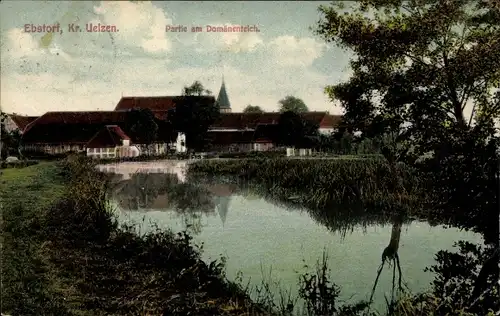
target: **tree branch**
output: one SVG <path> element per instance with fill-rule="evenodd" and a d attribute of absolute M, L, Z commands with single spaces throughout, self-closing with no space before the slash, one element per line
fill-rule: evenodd
<path fill-rule="evenodd" d="M 465 125 L 465 119 L 464 119 L 462 110 L 461 105 L 458 100 L 458 97 L 456 92 L 455 85 L 452 79 L 448 70 L 449 66 L 449 61 L 446 52 L 443 52 L 443 60 L 445 67 L 444 72 L 445 70 L 446 79 L 447 83 L 447 87 L 449 91 L 451 100 L 453 105 L 453 109 L 454 115 L 459 125 L 460 126 L 464 127 Z"/>
<path fill-rule="evenodd" d="M 477 103 L 474 103 L 470 118 L 469 119 L 468 125 L 466 126 L 470 127 L 474 116 L 475 115 L 475 111 Z"/>

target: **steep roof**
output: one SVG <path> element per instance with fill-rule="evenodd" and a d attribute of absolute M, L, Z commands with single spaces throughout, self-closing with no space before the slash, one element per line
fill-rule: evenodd
<path fill-rule="evenodd" d="M 8 116 L 12 119 L 12 120 L 17 126 L 21 131 L 25 131 L 24 130 L 28 124 L 29 124 L 38 118 L 38 116 L 24 116 L 20 115 L 12 114 Z"/>
<path fill-rule="evenodd" d="M 246 129 L 244 128 L 255 129 L 260 124 L 277 124 L 279 120 L 281 113 L 276 112 L 256 113 L 236 113 L 221 113 L 219 119 L 212 125 L 211 129 Z M 301 114 L 302 117 L 317 124 L 323 128 L 331 128 L 336 127 L 339 123 L 342 117 L 328 114 L 327 112 L 306 112 Z"/>
<path fill-rule="evenodd" d="M 216 99 L 212 96 L 147 96 L 145 97 L 122 97 L 116 106 L 115 111 L 125 110 L 129 110 L 135 108 L 147 108 L 153 111 L 167 111 L 175 108 L 178 98 L 185 98 L 214 104 Z"/>
<path fill-rule="evenodd" d="M 224 81 L 223 81 L 218 95 L 217 102 L 219 106 L 220 109 L 230 109 L 231 107 L 228 96 L 226 90 Z"/>
<path fill-rule="evenodd" d="M 122 140 L 131 140 L 123 131 L 119 126 L 115 125 L 108 125 L 96 133 L 86 145 L 87 148 L 100 148 L 113 147 L 118 146 L 122 144 Z"/>
<path fill-rule="evenodd" d="M 65 111 L 61 112 L 48 112 L 32 122 L 27 126 L 23 134 L 23 142 L 35 144 L 35 143 L 56 144 L 64 143 L 85 144 L 101 130 L 107 125 L 117 125 L 124 129 L 128 111 Z M 166 115 L 166 111 L 153 111 L 157 119 Z M 159 135 L 167 137 L 166 132 L 160 131 L 163 126 L 159 125 Z"/>

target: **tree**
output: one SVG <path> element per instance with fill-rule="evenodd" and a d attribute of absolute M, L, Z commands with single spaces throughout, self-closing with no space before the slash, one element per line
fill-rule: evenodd
<path fill-rule="evenodd" d="M 185 96 L 195 96 L 212 95 L 211 91 L 204 88 L 203 83 L 202 85 L 200 81 L 196 81 L 190 86 L 185 86 L 183 89 L 182 95 Z"/>
<path fill-rule="evenodd" d="M 308 108 L 304 102 L 300 99 L 293 96 L 288 96 L 283 99 L 279 101 L 280 107 L 280 112 L 283 113 L 289 111 L 296 112 L 294 113 L 298 113 L 309 112 Z"/>
<path fill-rule="evenodd" d="M 260 106 L 253 106 L 249 104 L 250 105 L 247 105 L 243 111 L 243 113 L 264 113 L 264 109 L 263 111 Z"/>
<path fill-rule="evenodd" d="M 149 152 L 149 146 L 157 139 L 158 133 L 158 125 L 156 121 L 155 117 L 152 111 L 149 109 L 138 108 L 140 109 L 133 109 L 128 112 L 126 116 L 126 120 L 125 124 L 128 135 L 137 143 L 144 144 L 148 146 L 148 154 Z"/>
<path fill-rule="evenodd" d="M 346 112 L 344 118 L 349 128 L 371 134 L 397 133 L 398 142 L 412 141 L 422 153 L 434 149 L 432 143 L 447 141 L 474 130 L 481 130 L 485 136 L 482 140 L 486 141 L 494 134 L 493 121 L 500 119 L 500 91 L 493 88 L 500 86 L 500 13 L 485 2 L 469 0 L 455 1 L 430 0 L 424 3 L 413 0 L 408 1 L 368 0 L 358 2 L 349 13 L 343 14 L 343 3 L 331 6 L 320 6 L 319 11 L 323 14 L 314 31 L 328 42 L 332 42 L 353 52 L 355 56 L 350 62 L 353 74 L 349 81 L 324 89 L 332 100 L 340 100 Z M 465 114 L 469 104 L 472 108 L 472 115 L 468 120 Z M 374 17 L 367 16 L 369 10 L 374 12 Z"/>
<path fill-rule="evenodd" d="M 319 126 L 305 119 L 297 113 L 290 111 L 286 111 L 280 115 L 278 122 L 278 143 L 287 146 L 295 146 L 303 148 L 313 147 L 314 137 L 318 137 L 318 130 Z"/>
<path fill-rule="evenodd" d="M 174 131 L 180 132 L 186 134 L 186 147 L 191 150 L 198 151 L 205 149 L 209 142 L 207 138 L 207 133 L 208 129 L 220 115 L 220 111 L 217 103 L 211 101 L 209 102 L 190 96 L 180 96 L 175 101 L 176 107 L 168 112 L 168 120 L 172 126 Z"/>
<path fill-rule="evenodd" d="M 346 13 L 342 4 L 318 7 L 322 15 L 314 30 L 325 40 L 352 51 L 354 56 L 350 63 L 354 75 L 347 81 L 324 89 L 332 100 L 340 100 L 345 110 L 344 124 L 348 130 L 361 132 L 368 137 L 392 134 L 395 146 L 385 146 L 381 149 L 385 156 L 411 162 L 418 156 L 432 151 L 433 155 L 421 170 L 426 175 L 425 192 L 436 208 L 462 218 L 462 225 L 478 229 L 490 244 L 494 238 L 498 243 L 498 163 L 498 129 L 494 125 L 500 121 L 500 20 L 500 11 L 492 6 L 495 1 L 475 1 L 471 0 L 441 1 L 363 0 L 358 2 Z M 498 275 L 498 267 L 485 261 L 474 285 L 473 295 L 466 299 L 471 305 L 486 288 L 486 276 Z M 457 293 L 470 293 L 470 287 Z"/>
<path fill-rule="evenodd" d="M 0 161 L 4 157 L 10 156 L 14 153 L 22 157 L 21 150 L 21 143 L 22 135 L 18 129 L 8 132 L 5 127 L 5 123 L 9 116 L 5 113 L 0 113 Z"/>

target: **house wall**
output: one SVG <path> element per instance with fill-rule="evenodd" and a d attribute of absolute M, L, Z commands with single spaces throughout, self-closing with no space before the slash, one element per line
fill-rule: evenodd
<path fill-rule="evenodd" d="M 253 146 L 253 150 L 258 151 L 267 151 L 273 148 L 275 146 L 271 143 L 254 143 Z"/>
<path fill-rule="evenodd" d="M 326 134 L 324 135 L 330 134 L 334 132 L 336 132 L 337 129 L 332 127 L 324 128 L 321 127 L 317 130 L 322 134 Z"/>
<path fill-rule="evenodd" d="M 154 143 L 149 145 L 143 144 L 135 144 L 135 146 L 139 149 L 141 154 L 158 155 L 166 154 L 169 146 L 168 143 Z"/>
<path fill-rule="evenodd" d="M 107 148 L 87 148 L 86 150 L 87 156 L 91 157 L 92 158 L 116 158 L 117 154 L 117 150 L 116 147 L 111 147 Z"/>
<path fill-rule="evenodd" d="M 300 156 L 311 156 L 312 154 L 312 149 L 306 148 L 299 148 L 289 147 L 287 148 L 286 149 L 287 157 Z"/>
<path fill-rule="evenodd" d="M 186 141 L 186 135 L 183 133 L 178 133 L 175 145 L 176 152 L 179 153 L 183 153 L 187 152 Z"/>
<path fill-rule="evenodd" d="M 80 144 L 81 145 L 69 144 L 65 145 L 59 144 L 24 144 L 22 147 L 23 150 L 42 152 L 49 154 L 59 154 L 71 152 L 81 152 L 85 150 L 85 146 Z"/>

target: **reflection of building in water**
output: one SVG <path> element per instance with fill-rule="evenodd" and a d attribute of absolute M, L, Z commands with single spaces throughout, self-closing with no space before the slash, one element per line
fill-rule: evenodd
<path fill-rule="evenodd" d="M 123 175 L 123 180 L 129 180 L 134 173 L 153 173 L 172 174 L 176 175 L 179 181 L 183 183 L 186 181 L 187 162 L 183 161 L 175 163 L 160 164 L 136 163 L 124 163 L 112 165 L 101 165 L 98 167 L 100 171 L 110 173 L 115 173 Z"/>
<path fill-rule="evenodd" d="M 210 185 L 206 188 L 214 195 L 214 203 L 224 226 L 226 219 L 229 208 L 229 204 L 233 193 L 235 188 L 229 185 L 225 184 L 213 184 L 215 185 Z"/>
<path fill-rule="evenodd" d="M 222 222 L 223 226 L 224 226 L 229 208 L 229 204 L 231 199 L 231 196 L 215 196 L 214 198 L 214 202 L 218 213 Z"/>

